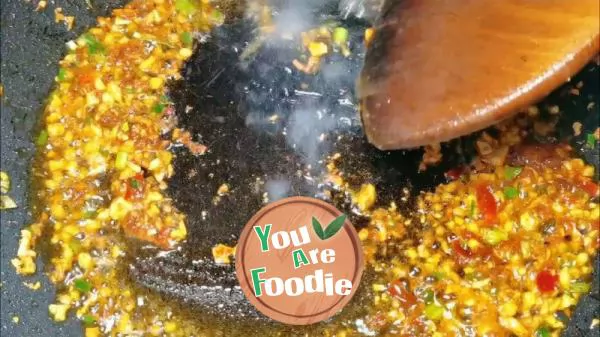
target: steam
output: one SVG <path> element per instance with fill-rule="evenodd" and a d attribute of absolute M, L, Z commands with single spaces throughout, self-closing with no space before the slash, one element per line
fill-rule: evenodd
<path fill-rule="evenodd" d="M 285 36 L 297 35 L 297 34 L 310 28 L 315 23 L 309 18 L 312 18 L 311 9 L 315 8 L 315 1 L 308 1 L 304 0 L 300 1 L 297 0 L 291 1 L 283 5 L 277 12 L 274 18 L 275 30 L 278 34 Z"/>
<path fill-rule="evenodd" d="M 372 22 L 376 19 L 379 13 L 380 9 L 383 4 L 384 0 L 339 0 L 338 8 L 342 16 L 346 18 L 353 16 L 359 18 L 365 19 Z"/>
<path fill-rule="evenodd" d="M 292 111 L 287 127 L 287 141 L 290 146 L 301 153 L 307 164 L 315 164 L 322 156 L 326 145 L 324 142 L 328 134 L 336 128 L 337 124 L 333 116 L 326 114 L 326 110 L 308 110 L 300 109 Z"/>
<path fill-rule="evenodd" d="M 276 201 L 284 198 L 290 196 L 291 186 L 290 181 L 283 179 L 273 179 L 275 180 L 270 180 L 265 183 L 265 189 L 268 195 L 270 201 Z"/>
<path fill-rule="evenodd" d="M 243 67 L 251 80 L 244 89 L 245 118 L 246 126 L 258 132 L 265 133 L 273 137 L 283 137 L 287 146 L 294 150 L 304 166 L 298 176 L 307 181 L 321 174 L 325 168 L 324 161 L 332 152 L 335 140 L 341 136 L 359 130 L 360 121 L 354 95 L 354 87 L 362 62 L 360 48 L 356 48 L 351 61 L 340 56 L 340 60 L 322 63 L 318 75 L 306 75 L 301 73 L 292 66 L 293 59 L 300 56 L 300 33 L 321 25 L 323 18 L 319 16 L 325 7 L 336 10 L 340 4 L 340 0 L 269 0 L 272 10 L 273 29 L 266 37 L 263 31 L 257 30 L 256 39 L 248 42 L 248 50 L 242 54 Z M 271 202 L 298 193 L 293 182 L 297 177 L 267 177 L 264 187 Z M 247 17 L 260 18 L 260 6 L 248 6 Z"/>

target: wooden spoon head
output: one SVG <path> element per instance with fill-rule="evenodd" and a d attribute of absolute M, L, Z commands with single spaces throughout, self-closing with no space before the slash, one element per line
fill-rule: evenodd
<path fill-rule="evenodd" d="M 541 99 L 577 72 L 597 53 L 600 46 L 600 7 L 598 0 L 502 0 L 412 0 L 392 1 L 386 3 L 369 48 L 358 87 L 363 125 L 369 141 L 382 150 L 408 148 L 444 141 L 479 130 L 513 115 L 521 109 Z"/>

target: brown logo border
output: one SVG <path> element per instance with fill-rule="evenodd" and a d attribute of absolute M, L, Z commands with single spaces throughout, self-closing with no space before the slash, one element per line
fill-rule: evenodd
<path fill-rule="evenodd" d="M 235 261 L 236 274 L 242 290 L 249 301 L 258 311 L 271 318 L 280 322 L 293 325 L 306 325 L 316 323 L 331 317 L 341 310 L 353 297 L 359 285 L 365 267 L 363 250 L 356 231 L 350 221 L 347 218 L 344 223 L 344 229 L 351 239 L 354 249 L 357 268 L 352 279 L 353 286 L 350 294 L 342 297 L 330 307 L 314 314 L 302 316 L 293 315 L 277 309 L 270 306 L 255 296 L 251 287 L 252 282 L 248 278 L 246 274 L 243 256 L 249 236 L 251 235 L 253 226 L 257 224 L 261 219 L 274 209 L 286 204 L 299 203 L 308 203 L 314 205 L 323 209 L 333 216 L 336 217 L 342 214 L 338 209 L 326 202 L 318 199 L 307 197 L 297 196 L 287 198 L 268 204 L 256 213 L 246 224 L 240 235 L 236 250 Z"/>

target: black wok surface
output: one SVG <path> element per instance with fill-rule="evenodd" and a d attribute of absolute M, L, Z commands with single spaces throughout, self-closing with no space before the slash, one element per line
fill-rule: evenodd
<path fill-rule="evenodd" d="M 443 181 L 444 166 L 417 176 L 416 168 L 420 152 L 381 152 L 366 144 L 359 127 L 352 100 L 353 83 L 360 66 L 360 58 L 326 65 L 321 75 L 315 78 L 302 76 L 285 68 L 296 51 L 291 46 L 280 43 L 265 46 L 245 67 L 238 67 L 237 56 L 252 37 L 247 23 L 237 23 L 219 29 L 210 42 L 194 55 L 184 70 L 184 80 L 169 85 L 181 124 L 201 138 L 212 150 L 206 156 L 195 158 L 177 149 L 176 174 L 171 181 L 169 192 L 180 209 L 190 216 L 190 239 L 181 252 L 160 261 L 147 252 L 132 264 L 131 277 L 145 287 L 182 300 L 194 299 L 199 310 L 218 309 L 236 321 L 236 311 L 252 316 L 254 311 L 239 294 L 213 290 L 233 287 L 236 283 L 232 269 L 216 268 L 208 258 L 192 267 L 194 277 L 189 277 L 188 261 L 207 257 L 211 246 L 219 242 L 233 243 L 246 217 L 260 208 L 264 185 L 255 193 L 252 187 L 257 178 L 275 183 L 275 190 L 283 183 L 285 195 L 317 195 L 322 188 L 306 177 L 319 175 L 320 156 L 338 151 L 345 155 L 344 168 L 358 180 L 365 179 L 374 182 L 382 193 L 384 202 L 395 198 L 399 189 L 408 184 L 415 191 L 430 188 Z M 27 279 L 16 275 L 10 261 L 16 254 L 20 229 L 30 222 L 27 199 L 30 161 L 35 150 L 31 140 L 44 100 L 51 88 L 65 44 L 94 22 L 94 16 L 105 14 L 124 1 L 91 1 L 95 9 L 88 9 L 82 0 L 56 1 L 66 14 L 76 16 L 76 28 L 68 33 L 63 25 L 54 23 L 53 5 L 41 13 L 34 12 L 34 5 L 20 0 L 3 0 L 1 4 L 1 80 L 5 93 L 1 100 L 1 168 L 11 176 L 12 188 L 10 194 L 19 205 L 19 209 L 1 213 L 0 271 L 1 336 L 78 336 L 82 334 L 78 322 L 71 320 L 63 324 L 52 323 L 46 308 L 54 299 L 53 288 L 42 273 Z M 328 130 L 298 128 L 294 140 L 298 144 L 323 132 L 332 131 L 331 141 L 298 150 L 282 131 L 292 131 L 299 106 L 310 110 L 321 106 L 332 117 Z M 563 123 L 565 136 L 570 134 L 571 119 L 585 109 L 588 94 L 593 94 L 598 103 L 598 70 L 587 69 L 578 76 L 587 80 L 581 99 L 555 93 L 547 102 L 560 104 L 564 110 L 574 111 Z M 600 298 L 596 273 L 593 295 L 583 297 L 565 336 L 594 336 L 599 332 L 589 330 L 591 320 L 600 316 Z M 212 203 L 216 189 L 223 181 L 232 185 L 232 193 L 215 207 Z M 295 91 L 303 82 L 310 82 L 311 92 L 319 92 L 320 96 Z M 21 282 L 42 281 L 42 288 L 37 291 L 28 290 Z M 466 141 L 447 145 L 447 153 L 455 153 L 457 148 L 469 148 Z M 594 129 L 598 124 L 597 111 L 584 124 L 588 130 Z M 465 160 L 466 155 L 448 155 L 450 166 Z M 585 158 L 597 163 L 597 151 L 584 151 Z M 276 123 L 264 122 L 276 111 L 282 118 Z M 202 211 L 208 211 L 210 221 L 203 220 Z M 191 178 L 189 173 L 193 167 L 199 171 Z M 572 139 L 575 144 L 583 144 L 584 139 Z M 17 325 L 12 320 L 13 315 L 21 319 Z M 186 105 L 194 109 L 185 114 Z"/>

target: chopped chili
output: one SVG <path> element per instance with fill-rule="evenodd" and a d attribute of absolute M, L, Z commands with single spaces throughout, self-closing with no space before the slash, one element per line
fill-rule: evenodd
<path fill-rule="evenodd" d="M 462 166 L 460 166 L 450 170 L 445 173 L 445 177 L 449 180 L 456 180 L 460 178 L 466 171 L 466 167 Z"/>
<path fill-rule="evenodd" d="M 588 134 L 587 133 L 586 140 L 586 144 L 590 149 L 594 149 L 596 144 L 596 138 L 594 134 L 592 133 Z"/>
<path fill-rule="evenodd" d="M 76 279 L 74 282 L 74 287 L 78 290 L 84 293 L 91 291 L 92 287 L 90 283 L 87 281 L 83 279 Z"/>
<path fill-rule="evenodd" d="M 431 303 L 426 306 L 424 310 L 425 315 L 428 319 L 436 321 L 441 319 L 443 316 L 444 312 L 444 308 L 438 305 Z"/>
<path fill-rule="evenodd" d="M 490 187 L 485 185 L 478 185 L 476 188 L 476 192 L 477 206 L 483 215 L 484 221 L 487 225 L 491 225 L 495 223 L 497 219 L 497 207 L 496 200 L 490 189 Z"/>
<path fill-rule="evenodd" d="M 48 136 L 48 132 L 45 130 L 40 131 L 40 132 L 36 141 L 36 144 L 39 146 L 43 146 L 47 144 L 49 135 Z"/>
<path fill-rule="evenodd" d="M 77 76 L 77 80 L 79 85 L 84 86 L 89 85 L 93 83 L 95 79 L 93 74 L 90 70 L 90 72 L 79 72 L 79 74 Z"/>
<path fill-rule="evenodd" d="M 421 295 L 422 299 L 426 304 L 430 304 L 434 302 L 434 300 L 435 296 L 433 291 L 431 290 L 427 290 Z"/>
<path fill-rule="evenodd" d="M 125 199 L 129 201 L 130 201 L 138 197 L 142 192 L 143 188 L 144 178 L 143 173 L 139 173 L 134 177 L 129 179 L 129 181 L 126 188 Z"/>
<path fill-rule="evenodd" d="M 103 44 L 99 42 L 97 38 L 93 35 L 91 33 L 87 33 L 83 35 L 83 38 L 88 48 L 88 52 L 91 54 L 103 53 L 105 52 L 105 48 Z"/>
<path fill-rule="evenodd" d="M 175 8 L 179 11 L 186 15 L 188 15 L 192 14 L 197 10 L 196 6 L 193 1 L 187 0 L 176 0 L 175 4 Z"/>
<path fill-rule="evenodd" d="M 483 242 L 483 240 L 470 232 L 466 231 L 461 235 L 465 241 L 470 240 L 476 240 L 479 244 L 476 249 L 472 249 L 463 244 L 462 240 L 456 239 L 451 242 L 451 246 L 453 251 L 457 255 L 459 263 L 467 263 L 476 258 L 480 258 L 484 260 L 493 259 L 497 262 L 499 262 L 499 260 L 493 253 L 492 247 Z"/>
<path fill-rule="evenodd" d="M 546 293 L 553 292 L 556 288 L 558 281 L 558 276 L 551 272 L 547 270 L 543 270 L 537 274 L 536 278 L 536 282 L 539 292 Z"/>
<path fill-rule="evenodd" d="M 474 257 L 473 251 L 467 248 L 465 249 L 458 239 L 452 242 L 452 248 L 455 253 L 461 257 L 470 259 Z"/>
<path fill-rule="evenodd" d="M 63 81 L 66 79 L 67 73 L 66 75 L 66 70 L 64 68 L 60 68 L 58 72 L 57 77 L 58 81 Z"/>
<path fill-rule="evenodd" d="M 417 298 L 408 288 L 404 283 L 399 280 L 396 280 L 390 284 L 388 290 L 391 295 L 399 300 L 401 304 L 404 308 L 409 308 L 417 303 Z"/>
<path fill-rule="evenodd" d="M 551 335 L 550 330 L 546 327 L 541 327 L 536 330 L 536 332 L 535 337 L 550 337 Z"/>
<path fill-rule="evenodd" d="M 511 180 L 517 177 L 522 171 L 522 167 L 517 167 L 507 166 L 504 171 L 505 175 L 505 179 L 510 180 Z"/>
<path fill-rule="evenodd" d="M 94 316 L 90 315 L 85 315 L 82 317 L 82 321 L 87 325 L 92 325 L 96 323 L 96 320 Z"/>
<path fill-rule="evenodd" d="M 157 103 L 152 107 L 152 111 L 157 114 L 161 114 L 164 110 L 165 108 L 165 104 L 161 103 Z"/>
<path fill-rule="evenodd" d="M 510 186 L 508 186 L 504 188 L 504 195 L 507 200 L 508 198 L 508 200 L 517 198 L 519 194 L 519 192 L 517 188 Z"/>
<path fill-rule="evenodd" d="M 191 33 L 189 32 L 182 32 L 180 36 L 182 42 L 186 45 L 192 45 L 193 41 L 193 37 Z"/>
<path fill-rule="evenodd" d="M 579 187 L 593 197 L 599 195 L 600 191 L 599 185 L 591 181 L 585 181 L 581 183 L 580 182 Z"/>
<path fill-rule="evenodd" d="M 570 290 L 572 292 L 583 293 L 587 293 L 590 291 L 591 287 L 592 286 L 588 283 L 584 282 L 576 282 L 572 284 L 571 283 Z"/>

